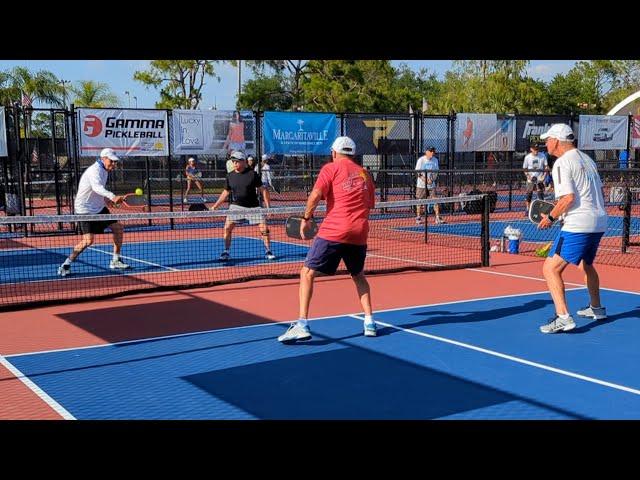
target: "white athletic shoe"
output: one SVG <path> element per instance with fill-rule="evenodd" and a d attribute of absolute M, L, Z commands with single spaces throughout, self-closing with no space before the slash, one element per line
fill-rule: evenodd
<path fill-rule="evenodd" d="M 298 325 L 296 321 L 290 325 L 288 329 L 285 333 L 278 337 L 278 341 L 284 343 L 293 343 L 297 341 L 303 341 L 310 340 L 312 337 L 308 326 L 303 327 Z"/>
<path fill-rule="evenodd" d="M 120 260 L 114 260 L 112 259 L 109 265 L 110 269 L 127 269 L 131 267 L 129 265 L 124 263 Z"/>
<path fill-rule="evenodd" d="M 602 320 L 607 318 L 606 307 L 592 307 L 590 304 L 582 309 L 577 311 L 577 315 L 581 317 L 585 317 L 592 318 L 596 320 Z"/>
<path fill-rule="evenodd" d="M 274 260 L 276 257 L 271 251 L 267 251 L 265 254 L 265 259 L 270 260 Z"/>
<path fill-rule="evenodd" d="M 543 333 L 555 333 L 565 331 L 569 331 L 575 328 L 576 325 L 572 317 L 570 316 L 565 320 L 558 316 L 556 316 L 550 320 L 550 322 L 544 325 L 540 326 L 540 331 Z"/>
<path fill-rule="evenodd" d="M 67 265 L 63 264 L 58 269 L 57 273 L 62 277 L 64 277 L 70 274 L 71 272 L 71 268 L 70 270 L 71 265 Z"/>
<path fill-rule="evenodd" d="M 364 336 L 370 337 L 374 337 L 377 336 L 377 326 L 374 322 L 370 324 L 366 323 L 364 325 Z"/>

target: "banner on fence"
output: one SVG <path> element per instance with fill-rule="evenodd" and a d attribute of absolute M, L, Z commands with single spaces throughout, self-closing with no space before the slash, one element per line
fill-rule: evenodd
<path fill-rule="evenodd" d="M 631 148 L 640 148 L 640 115 L 636 115 L 632 117 L 632 129 Z"/>
<path fill-rule="evenodd" d="M 515 146 L 515 118 L 511 116 L 499 116 L 495 114 L 483 114 L 459 113 L 456 116 L 455 129 L 455 151 L 460 152 L 489 151 L 513 151 Z"/>
<path fill-rule="evenodd" d="M 265 153 L 272 154 L 285 154 L 294 155 L 305 154 L 326 155 L 330 153 L 331 144 L 335 140 L 337 131 L 335 114 L 290 112 L 265 112 L 264 117 L 264 134 L 263 134 Z"/>
<path fill-rule="evenodd" d="M 225 156 L 239 149 L 247 154 L 255 154 L 255 120 L 251 111 L 215 110 L 184 110 L 174 109 L 172 114 L 171 147 L 172 153 L 188 155 L 199 154 L 213 154 Z"/>
<path fill-rule="evenodd" d="M 402 118 L 367 116 L 357 116 L 349 115 L 344 118 L 345 134 L 354 140 L 358 155 L 382 155 L 386 154 L 397 155 L 409 155 L 411 151 L 411 126 L 409 117 Z"/>
<path fill-rule="evenodd" d="M 628 117 L 620 115 L 579 115 L 578 148 L 586 150 L 618 150 L 627 148 L 628 132 Z"/>
<path fill-rule="evenodd" d="M 5 109 L 4 107 L 0 107 L 0 157 L 8 156 L 7 141 L 6 132 Z"/>
<path fill-rule="evenodd" d="M 99 154 L 100 150 L 107 147 L 112 148 L 119 156 L 168 156 L 168 142 L 167 113 L 163 110 L 107 109 L 91 109 L 79 108 L 78 112 L 80 147 L 80 154 L 86 156 Z"/>
<path fill-rule="evenodd" d="M 518 115 L 516 119 L 516 139 L 515 150 L 521 152 L 528 151 L 531 144 L 542 144 L 545 142 L 540 140 L 540 135 L 548 130 L 553 124 L 560 123 L 564 123 L 570 125 L 571 118 L 569 116 L 553 115 L 530 115 Z"/>

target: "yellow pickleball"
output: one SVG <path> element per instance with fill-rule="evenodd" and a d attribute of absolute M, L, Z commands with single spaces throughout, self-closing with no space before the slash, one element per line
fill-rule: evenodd
<path fill-rule="evenodd" d="M 143 195 L 143 190 L 141 188 L 138 188 L 135 190 L 135 194 L 139 196 Z"/>

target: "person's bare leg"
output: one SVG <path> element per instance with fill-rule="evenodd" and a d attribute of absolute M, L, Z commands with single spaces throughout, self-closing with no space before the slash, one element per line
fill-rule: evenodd
<path fill-rule="evenodd" d="M 357 291 L 361 305 L 366 316 L 371 316 L 372 314 L 370 287 L 370 286 L 363 272 L 355 276 L 351 276 L 356 286 Z"/>
<path fill-rule="evenodd" d="M 123 241 L 124 232 L 123 225 L 119 223 L 115 223 L 110 225 L 113 235 L 113 254 L 119 256 L 120 254 Z"/>
<path fill-rule="evenodd" d="M 270 244 L 270 235 L 266 223 L 260 223 L 259 226 L 259 230 L 262 237 L 263 242 L 267 252 L 271 251 Z"/>
<path fill-rule="evenodd" d="M 547 282 L 548 287 L 554 303 L 557 315 L 567 315 L 568 311 L 565 293 L 565 286 L 562 278 L 562 274 L 568 263 L 558 255 L 556 254 L 552 257 L 547 257 L 543 266 L 543 274 Z"/>
<path fill-rule="evenodd" d="M 231 242 L 232 238 L 232 232 L 236 223 L 227 221 L 224 228 L 224 239 L 225 251 L 228 252 L 230 251 Z"/>
<path fill-rule="evenodd" d="M 313 292 L 314 280 L 317 274 L 317 272 L 305 266 L 303 266 L 300 273 L 299 300 L 299 319 L 306 321 L 308 317 L 308 313 Z"/>
<path fill-rule="evenodd" d="M 590 306 L 598 308 L 601 307 L 599 275 L 593 265 L 586 264 L 584 260 L 580 263 L 580 267 L 585 274 L 584 279 L 588 289 L 590 298 Z"/>
<path fill-rule="evenodd" d="M 84 250 L 93 244 L 94 240 L 94 234 L 88 233 L 90 234 L 84 234 L 81 241 L 77 244 L 75 246 L 72 252 L 68 258 L 71 262 L 75 260 Z"/>

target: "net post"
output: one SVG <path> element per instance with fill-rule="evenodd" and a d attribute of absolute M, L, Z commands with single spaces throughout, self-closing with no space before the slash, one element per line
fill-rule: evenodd
<path fill-rule="evenodd" d="M 490 204 L 490 200 L 489 195 L 483 195 L 482 203 L 483 207 L 482 209 L 481 230 L 481 234 L 482 266 L 490 266 L 490 260 L 489 256 L 490 248 L 489 221 Z"/>
<path fill-rule="evenodd" d="M 627 249 L 630 244 L 630 234 L 631 216 L 632 194 L 630 188 L 626 185 L 624 196 L 624 204 L 623 227 L 621 239 L 621 253 L 627 253 Z"/>

